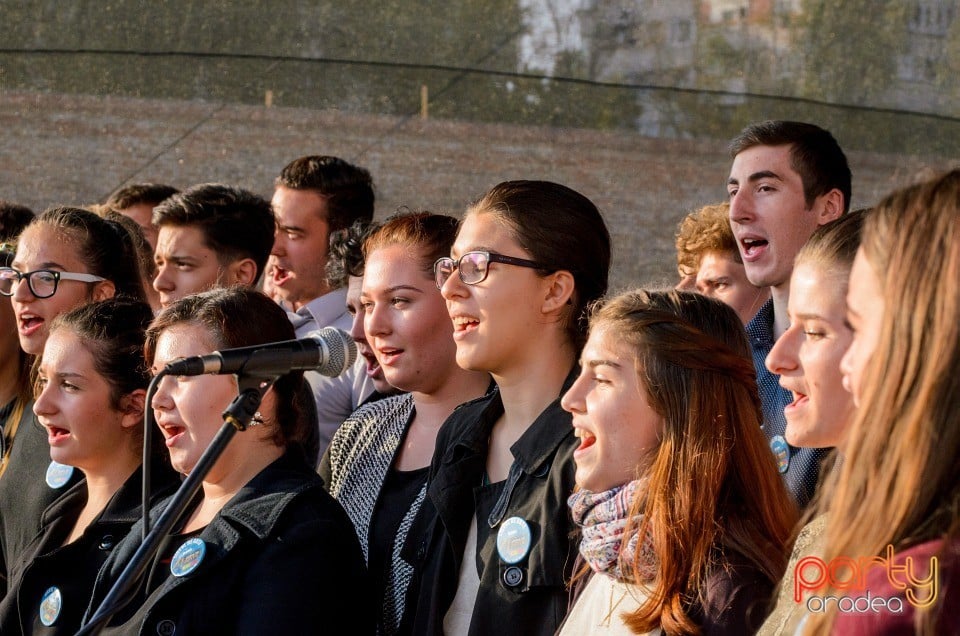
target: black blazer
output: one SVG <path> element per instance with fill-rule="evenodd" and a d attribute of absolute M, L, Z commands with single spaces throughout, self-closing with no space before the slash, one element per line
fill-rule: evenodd
<path fill-rule="evenodd" d="M 68 545 L 63 545 L 87 501 L 86 481 L 82 481 L 71 488 L 46 509 L 42 515 L 40 532 L 10 567 L 9 592 L 0 603 L 0 634 L 74 634 L 78 629 L 98 572 L 112 550 L 141 516 L 141 493 L 142 471 L 138 468 L 113 496 L 99 516 L 86 529 L 80 538 Z M 179 483 L 179 477 L 166 462 L 153 461 L 151 481 L 153 494 L 150 503 L 154 503 L 170 495 Z M 55 622 L 49 626 L 42 625 L 39 615 L 42 596 L 52 586 L 59 590 L 62 602 Z"/>
<path fill-rule="evenodd" d="M 168 556 L 157 555 L 132 604 L 114 616 L 103 633 L 144 634 L 374 634 L 374 617 L 362 554 L 353 527 L 340 505 L 327 494 L 318 475 L 307 466 L 297 449 L 276 460 L 244 486 L 197 536 L 205 543 L 205 555 L 187 575 L 173 577 Z M 111 556 L 99 574 L 87 612 L 89 620 L 139 544 L 139 522 Z M 150 514 L 157 515 L 167 502 L 163 502 Z M 147 590 L 146 578 L 153 580 Z"/>
<path fill-rule="evenodd" d="M 442 634 L 442 621 L 456 594 L 460 567 L 477 567 L 480 582 L 469 630 L 469 635 L 525 636 L 552 635 L 561 624 L 567 609 L 568 599 L 565 584 L 571 575 L 577 549 L 576 530 L 565 501 L 574 488 L 575 466 L 572 455 L 579 441 L 574 437 L 571 416 L 560 408 L 560 396 L 546 408 L 510 450 L 515 458 L 507 481 L 483 486 L 490 431 L 504 408 L 498 391 L 490 395 L 458 407 L 440 430 L 428 480 L 427 497 L 409 532 L 401 556 L 415 567 L 414 581 L 408 591 L 407 612 L 401 625 L 401 633 L 420 635 Z M 503 564 L 496 550 L 497 533 L 502 522 L 511 517 L 523 517 L 531 531 L 531 543 L 528 555 L 517 565 L 522 575 L 518 585 L 507 585 L 504 581 L 505 570 L 511 566 Z M 461 564 L 471 520 L 478 516 L 478 558 Z M 565 381 L 561 396 L 577 376 L 575 368 Z"/>

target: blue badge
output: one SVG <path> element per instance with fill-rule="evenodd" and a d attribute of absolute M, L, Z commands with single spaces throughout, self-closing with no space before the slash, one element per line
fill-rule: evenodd
<path fill-rule="evenodd" d="M 46 483 L 50 488 L 57 489 L 61 488 L 70 481 L 75 467 L 62 464 L 55 461 L 51 461 L 47 469 L 45 479 Z"/>
<path fill-rule="evenodd" d="M 52 626 L 56 621 L 61 611 L 62 605 L 62 596 L 58 587 L 50 587 L 44 593 L 41 601 L 39 614 L 41 622 L 44 626 Z"/>
<path fill-rule="evenodd" d="M 171 573 L 176 577 L 183 577 L 197 569 L 201 563 L 205 555 L 206 549 L 205 543 L 202 539 L 194 537 L 188 540 L 179 547 L 172 558 L 170 566 Z"/>
<path fill-rule="evenodd" d="M 785 439 L 782 435 L 777 435 L 770 439 L 770 447 L 776 459 L 779 473 L 786 473 L 789 467 L 790 459 L 790 449 Z"/>
<path fill-rule="evenodd" d="M 530 551 L 531 543 L 531 531 L 526 521 L 520 517 L 511 517 L 503 522 L 498 532 L 497 539 L 497 551 L 501 560 L 508 564 L 515 564 L 523 560 Z"/>

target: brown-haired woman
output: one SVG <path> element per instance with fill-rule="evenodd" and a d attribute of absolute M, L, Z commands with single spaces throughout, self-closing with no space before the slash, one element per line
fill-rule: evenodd
<path fill-rule="evenodd" d="M 74 634 L 79 627 L 97 573 L 111 551 L 141 513 L 141 496 L 144 399 L 149 378 L 142 354 L 145 329 L 154 316 L 146 303 L 124 299 L 110 299 L 83 305 L 54 319 L 39 365 L 39 389 L 32 409 L 47 433 L 51 457 L 62 466 L 82 472 L 84 480 L 65 492 L 44 511 L 41 530 L 16 562 L 10 564 L 9 592 L 0 603 L 0 634 Z M 151 477 L 153 502 L 172 492 L 178 480 L 166 461 L 162 461 L 163 446 L 155 443 Z"/>
<path fill-rule="evenodd" d="M 69 207 L 57 207 L 45 211 L 30 222 L 18 237 L 14 256 L 8 265 L 0 268 L 0 294 L 11 299 L 20 347 L 29 356 L 41 355 L 52 323 L 57 316 L 86 303 L 122 296 L 137 300 L 145 300 L 132 240 L 126 229 L 113 221 L 102 219 L 90 211 Z M 5 563 L 14 563 L 39 531 L 41 515 L 48 505 L 80 480 L 80 473 L 51 462 L 46 432 L 38 423 L 29 404 L 23 404 L 21 421 L 8 421 L 8 457 L 0 472 L 0 546 Z M 27 373 L 24 384 L 31 387 L 33 379 Z"/>
<path fill-rule="evenodd" d="M 748 343 L 736 313 L 723 303 L 691 292 L 627 292 L 605 303 L 591 318 L 590 336 L 581 358 L 581 373 L 561 402 L 573 416 L 573 426 L 580 443 L 574 454 L 578 491 L 568 499 L 573 517 L 582 530 L 580 554 L 594 574 L 583 587 L 560 633 L 565 634 L 742 634 L 753 633 L 764 618 L 770 592 L 784 571 L 784 548 L 798 514 L 780 478 L 760 428 L 761 414 Z"/>
<path fill-rule="evenodd" d="M 443 299 L 434 282 L 433 262 L 450 252 L 459 222 L 451 217 L 423 212 L 394 216 L 377 229 L 364 241 L 365 267 L 360 299 L 366 336 L 390 385 L 407 392 L 363 406 L 350 416 L 337 431 L 319 469 L 332 495 L 343 505 L 354 524 L 366 556 L 378 609 L 378 633 L 396 634 L 413 570 L 398 555 L 425 495 L 428 470 L 440 428 L 458 405 L 484 395 L 491 382 L 488 374 L 458 368 L 452 327 Z"/>
<path fill-rule="evenodd" d="M 860 564 L 858 573 L 842 567 L 823 585 L 807 587 L 822 602 L 813 604 L 802 634 L 960 634 L 960 478 L 960 286 L 960 169 L 893 193 L 878 204 L 865 219 L 862 241 L 850 275 L 847 317 L 855 336 L 841 363 L 845 383 L 859 407 L 845 442 L 845 461 L 826 483 L 827 495 L 820 501 L 829 512 L 822 555 L 824 566 Z M 854 600 L 867 596 L 874 601 L 870 611 L 852 611 Z M 901 574 L 906 563 L 913 581 L 905 581 Z M 852 576 L 863 576 L 855 586 L 848 585 Z"/>
<path fill-rule="evenodd" d="M 408 604 L 406 632 L 417 636 L 444 633 L 479 635 L 552 635 L 563 619 L 567 603 L 566 585 L 575 557 L 574 528 L 562 503 L 573 488 L 573 451 L 576 446 L 568 415 L 559 407 L 560 396 L 576 376 L 577 357 L 585 337 L 584 307 L 605 293 L 610 259 L 610 237 L 598 208 L 583 195 L 561 184 L 539 181 L 515 181 L 498 184 L 467 210 L 450 254 L 435 263 L 436 278 L 453 324 L 458 366 L 491 374 L 499 389 L 456 410 L 440 432 L 428 482 L 427 498 L 411 529 L 402 556 L 417 568 L 416 604 Z"/>
<path fill-rule="evenodd" d="M 148 633 L 310 634 L 320 632 L 373 634 L 373 624 L 361 552 L 352 528 L 341 507 L 324 491 L 322 482 L 308 464 L 302 445 L 315 421 L 301 407 L 310 395 L 301 372 L 291 372 L 279 378 L 266 392 L 250 427 L 233 437 L 202 482 L 202 490 L 165 539 L 134 594 L 133 603 L 114 615 L 105 632 Z M 218 350 L 290 340 L 295 333 L 283 310 L 263 294 L 247 288 L 228 288 L 187 296 L 165 308 L 147 331 L 146 357 L 156 373 L 172 361 Z M 151 403 L 174 469 L 185 474 L 190 473 L 223 424 L 222 413 L 239 391 L 236 376 L 207 375 L 188 377 L 164 376 Z M 139 521 L 115 550 L 101 572 L 87 613 L 90 618 L 141 542 Z"/>

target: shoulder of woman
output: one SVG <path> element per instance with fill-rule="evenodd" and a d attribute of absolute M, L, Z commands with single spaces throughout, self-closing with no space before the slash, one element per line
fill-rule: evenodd
<path fill-rule="evenodd" d="M 707 635 L 717 635 L 755 633 L 763 622 L 769 608 L 769 601 L 774 585 L 760 568 L 735 552 L 726 560 L 718 564 L 707 574 L 700 597 L 702 599 L 703 633 Z"/>

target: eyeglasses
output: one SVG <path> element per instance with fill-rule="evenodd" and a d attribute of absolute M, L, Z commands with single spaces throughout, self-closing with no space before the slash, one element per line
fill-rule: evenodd
<path fill-rule="evenodd" d="M 27 280 L 29 290 L 37 298 L 42 299 L 51 297 L 55 294 L 61 280 L 69 280 L 90 283 L 102 282 L 107 279 L 91 274 L 75 273 L 43 269 L 30 272 L 21 272 L 9 267 L 0 267 L 0 293 L 4 296 L 12 296 L 16 285 L 23 279 Z"/>
<path fill-rule="evenodd" d="M 468 285 L 475 285 L 485 280 L 488 274 L 490 263 L 500 263 L 536 269 L 548 269 L 541 264 L 530 260 L 506 256 L 484 251 L 474 251 L 465 253 L 457 260 L 447 257 L 443 257 L 435 261 L 433 268 L 436 286 L 440 289 L 453 273 L 457 269 L 461 281 Z"/>

